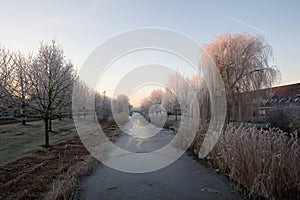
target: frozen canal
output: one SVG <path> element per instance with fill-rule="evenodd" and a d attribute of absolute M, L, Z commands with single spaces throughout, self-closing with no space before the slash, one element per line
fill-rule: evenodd
<path fill-rule="evenodd" d="M 236 189 L 228 179 L 222 175 L 218 174 L 212 169 L 204 166 L 188 153 L 184 153 L 181 157 L 170 165 L 166 167 L 156 171 L 145 173 L 129 173 L 118 171 L 101 164 L 88 176 L 84 178 L 80 184 L 82 190 L 78 198 L 87 200 L 106 199 L 143 199 L 147 200 L 154 199 L 223 199 L 242 199 L 242 196 L 238 193 Z M 120 137 L 114 144 L 125 150 L 138 153 L 148 153 L 159 149 L 167 144 L 172 140 L 174 136 L 173 132 L 165 129 L 159 129 L 155 126 L 149 123 L 140 115 L 136 113 L 131 117 L 131 121 L 122 128 L 123 132 Z M 126 160 L 126 154 L 121 156 Z M 147 165 L 147 163 L 137 163 L 143 165 Z"/>

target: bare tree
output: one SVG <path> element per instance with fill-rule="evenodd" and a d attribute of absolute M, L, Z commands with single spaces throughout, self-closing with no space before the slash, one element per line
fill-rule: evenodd
<path fill-rule="evenodd" d="M 177 69 L 177 73 L 169 75 L 169 77 L 166 86 L 167 90 L 165 91 L 168 92 L 170 97 L 168 101 L 172 104 L 172 113 L 175 114 L 175 117 L 177 121 L 177 115 L 180 111 L 180 113 L 184 113 L 185 112 L 187 108 L 189 95 L 188 91 L 190 80 L 181 75 Z M 167 91 L 172 91 L 171 94 Z"/>
<path fill-rule="evenodd" d="M 9 87 L 9 91 L 10 91 L 14 98 L 14 104 L 18 106 L 20 110 L 20 113 L 23 119 L 22 120 L 22 124 L 25 125 L 26 123 L 25 118 L 26 120 L 26 111 L 30 102 L 31 87 L 31 83 L 28 76 L 28 71 L 32 65 L 33 58 L 30 54 L 26 57 L 20 52 L 18 52 L 13 54 L 13 60 L 15 67 L 14 73 L 12 74 L 13 80 Z"/>
<path fill-rule="evenodd" d="M 73 115 L 77 117 L 78 118 L 81 116 L 85 116 L 93 112 L 94 109 L 96 115 L 94 119 L 99 121 L 100 120 L 101 122 L 106 121 L 112 116 L 112 107 L 111 103 L 112 99 L 110 97 L 106 96 L 105 90 L 102 94 L 90 88 L 88 85 L 78 78 L 77 78 L 75 82 L 74 81 L 73 102 L 72 101 L 73 109 Z M 93 105 L 95 106 L 92 108 L 88 106 Z M 94 103 L 89 101 L 94 100 Z"/>
<path fill-rule="evenodd" d="M 11 52 L 4 47 L 2 46 L 0 46 L 0 101 L 2 101 L 10 97 L 10 94 L 8 90 L 8 86 L 13 82 L 13 76 L 12 76 L 15 66 L 13 61 L 13 57 Z"/>
<path fill-rule="evenodd" d="M 142 98 L 140 107 L 141 113 L 147 120 L 150 120 L 149 115 L 149 111 L 152 104 L 152 103 L 149 99 L 149 97 Z"/>
<path fill-rule="evenodd" d="M 149 100 L 154 104 L 161 104 L 162 102 L 162 100 L 164 96 L 164 92 L 160 89 L 154 89 L 151 93 L 149 98 L 150 98 Z"/>
<path fill-rule="evenodd" d="M 269 61 L 273 58 L 273 54 L 271 46 L 270 46 L 261 35 L 252 36 L 247 33 L 242 33 L 232 34 L 226 33 L 219 36 L 210 44 L 203 46 L 207 53 L 201 58 L 200 65 L 208 62 L 212 57 L 223 79 L 225 86 L 227 98 L 227 122 L 231 118 L 235 117 L 238 103 L 240 100 L 236 98 L 238 93 L 245 92 L 262 88 L 270 87 L 278 77 L 279 73 L 276 67 L 269 65 Z"/>
<path fill-rule="evenodd" d="M 120 125 L 123 125 L 128 122 L 129 118 L 129 106 L 130 106 L 129 102 L 129 98 L 125 95 L 118 95 L 117 98 L 112 101 L 112 111 L 114 118 L 115 122 Z"/>
<path fill-rule="evenodd" d="M 208 123 L 210 119 L 211 112 L 210 107 L 210 97 L 208 89 L 205 83 L 201 78 L 199 75 L 195 75 L 191 78 L 190 82 L 197 96 L 198 101 L 199 105 L 200 113 L 200 123 L 203 125 Z"/>
<path fill-rule="evenodd" d="M 32 106 L 43 114 L 43 118 L 45 126 L 45 147 L 49 147 L 49 122 L 54 112 L 60 109 L 66 105 L 66 101 L 70 101 L 71 97 L 69 96 L 72 90 L 74 73 L 72 64 L 66 61 L 62 48 L 61 48 L 54 39 L 50 44 L 42 43 L 41 44 L 38 55 L 37 55 L 29 73 L 30 82 L 31 82 L 33 90 L 31 97 L 31 99 L 34 103 Z"/>
<path fill-rule="evenodd" d="M 93 104 L 90 102 L 88 102 L 92 97 L 95 93 L 88 85 L 79 79 L 75 79 L 77 80 L 73 83 L 75 84 L 73 96 L 73 114 L 78 116 L 79 118 L 82 114 L 85 117 L 87 113 L 88 111 L 89 113 L 88 106 L 89 104 Z M 98 100 L 96 97 L 95 101 Z M 94 103 L 98 103 L 98 101 Z M 96 96 L 97 98 L 97 95 Z M 96 105 L 95 106 L 96 108 Z"/>
<path fill-rule="evenodd" d="M 127 113 L 125 114 L 129 115 L 129 98 L 125 95 L 118 95 L 114 102 L 113 111 L 115 113 Z"/>
<path fill-rule="evenodd" d="M 62 85 L 60 86 L 62 91 L 58 93 L 57 98 L 54 99 L 55 108 L 53 109 L 54 113 L 58 115 L 60 120 L 65 113 L 67 113 L 71 114 L 72 107 L 72 96 L 73 88 L 75 80 L 77 80 L 77 76 L 75 72 L 73 70 L 73 65 L 71 61 L 67 61 L 64 65 L 64 70 L 66 71 L 62 71 L 61 78 L 59 78 L 60 81 Z M 49 130 L 51 130 L 50 128 L 49 126 Z M 51 118 L 50 121 L 51 123 Z"/>
<path fill-rule="evenodd" d="M 174 112 L 174 104 L 175 106 L 176 102 L 178 102 L 175 95 L 174 96 L 174 92 L 169 87 L 165 87 L 164 92 L 164 98 L 162 100 L 162 104 L 165 109 L 166 110 L 168 115 L 173 114 Z"/>

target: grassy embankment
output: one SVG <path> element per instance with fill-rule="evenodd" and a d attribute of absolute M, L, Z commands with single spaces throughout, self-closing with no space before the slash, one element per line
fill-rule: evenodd
<path fill-rule="evenodd" d="M 14 124 L 0 125 L 0 164 L 4 163 L 22 156 L 38 150 L 43 148 L 42 146 L 44 143 L 44 124 L 42 120 L 39 121 L 27 122 L 27 125 L 21 125 L 20 123 Z M 64 119 L 62 120 L 53 120 L 52 125 L 53 132 L 50 132 L 50 145 L 57 144 L 57 143 L 77 135 L 73 120 L 71 119 Z"/>

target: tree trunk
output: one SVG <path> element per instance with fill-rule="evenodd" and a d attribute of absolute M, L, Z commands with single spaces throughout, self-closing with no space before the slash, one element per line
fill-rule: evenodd
<path fill-rule="evenodd" d="M 49 132 L 52 132 L 52 118 L 50 117 L 48 121 L 49 123 Z"/>
<path fill-rule="evenodd" d="M 58 114 L 58 119 L 61 120 L 62 120 L 63 114 L 63 112 L 61 108 L 60 111 Z"/>
<path fill-rule="evenodd" d="M 233 109 L 234 97 L 232 91 L 229 89 L 227 89 L 226 97 L 227 103 L 227 111 L 225 121 L 225 126 L 226 126 L 232 121 L 233 113 Z"/>
<path fill-rule="evenodd" d="M 48 125 L 49 117 L 47 116 L 44 117 L 45 132 L 45 143 L 44 145 L 47 149 L 49 146 L 49 132 Z"/>
<path fill-rule="evenodd" d="M 25 105 L 22 105 L 21 111 L 22 121 L 22 125 L 26 125 L 26 121 L 25 112 L 25 108 L 24 110 Z"/>
<path fill-rule="evenodd" d="M 23 113 L 22 120 L 22 125 L 26 125 L 26 119 L 24 114 Z"/>
<path fill-rule="evenodd" d="M 227 126 L 229 124 L 230 120 L 230 115 L 231 109 L 232 111 L 231 104 L 229 103 L 227 103 L 227 110 L 225 120 L 225 126 Z"/>

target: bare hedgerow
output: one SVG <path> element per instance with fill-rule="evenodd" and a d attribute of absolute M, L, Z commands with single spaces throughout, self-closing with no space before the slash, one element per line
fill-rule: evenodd
<path fill-rule="evenodd" d="M 260 130 L 254 127 L 245 126 L 241 124 L 239 127 L 231 125 L 229 125 L 213 150 L 206 159 L 221 171 L 227 174 L 241 186 L 245 188 L 250 197 L 264 197 L 269 199 L 300 198 L 299 194 L 300 190 L 300 141 L 298 133 L 288 134 L 277 129 Z"/>

